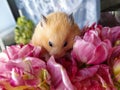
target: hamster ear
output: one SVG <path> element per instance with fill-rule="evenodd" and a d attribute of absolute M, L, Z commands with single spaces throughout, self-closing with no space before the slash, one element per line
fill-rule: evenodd
<path fill-rule="evenodd" d="M 73 13 L 72 13 L 68 16 L 69 18 L 69 20 L 73 26 L 74 23 L 74 20 Z"/>
<path fill-rule="evenodd" d="M 41 17 L 41 25 L 43 28 L 43 24 L 46 23 L 47 23 L 47 18 L 43 15 L 41 15 L 42 19 Z"/>

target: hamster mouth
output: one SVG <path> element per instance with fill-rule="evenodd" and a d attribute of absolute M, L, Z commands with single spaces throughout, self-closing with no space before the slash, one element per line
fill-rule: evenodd
<path fill-rule="evenodd" d="M 52 55 L 55 57 L 53 58 L 57 58 L 55 59 L 63 57 L 65 54 L 58 54 L 60 55 L 57 54 Z"/>
<path fill-rule="evenodd" d="M 67 55 L 70 54 L 70 53 L 72 49 L 72 48 L 68 50 L 60 53 L 58 54 L 50 54 L 50 55 L 55 57 L 53 58 L 59 59 L 57 58 L 61 58 L 65 56 L 69 56 Z"/>

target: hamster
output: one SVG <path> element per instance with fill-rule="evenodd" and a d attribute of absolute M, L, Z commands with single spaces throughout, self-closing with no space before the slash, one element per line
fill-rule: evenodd
<path fill-rule="evenodd" d="M 35 29 L 34 33 L 32 37 L 31 43 L 35 46 L 40 46 L 42 47 L 42 51 L 45 53 L 49 53 L 49 55 L 53 55 L 56 59 L 57 58 L 64 56 L 67 51 L 71 49 L 72 49 L 74 41 L 75 36 L 80 35 L 80 30 L 78 26 L 74 21 L 72 14 L 68 15 L 66 13 L 60 12 L 56 12 L 52 13 L 46 16 L 42 16 L 43 18 L 38 24 Z"/>

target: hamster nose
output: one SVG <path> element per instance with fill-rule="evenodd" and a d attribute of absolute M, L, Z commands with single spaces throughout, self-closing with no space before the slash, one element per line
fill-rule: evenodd
<path fill-rule="evenodd" d="M 63 57 L 65 53 L 60 53 L 52 55 L 56 58 L 58 58 Z"/>
<path fill-rule="evenodd" d="M 60 48 L 53 48 L 49 53 L 49 54 L 55 56 L 53 57 L 57 58 L 61 57 L 65 55 L 65 51 Z"/>

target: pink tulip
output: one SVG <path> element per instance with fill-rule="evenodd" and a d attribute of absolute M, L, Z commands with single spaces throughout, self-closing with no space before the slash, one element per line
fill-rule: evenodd
<path fill-rule="evenodd" d="M 111 48 L 111 44 L 109 40 L 107 40 L 101 41 L 100 36 L 99 38 L 99 34 L 98 32 L 93 30 L 90 30 L 86 32 L 83 38 L 83 39 L 79 37 L 76 38 L 76 41 L 73 47 L 72 55 L 74 59 L 77 59 L 77 61 L 82 62 L 88 64 L 99 64 L 105 61 L 107 58 L 110 52 Z"/>
<path fill-rule="evenodd" d="M 78 69 L 77 64 L 77 62 L 73 59 L 72 58 L 70 54 L 71 53 L 67 54 L 67 56 L 65 56 L 62 58 L 60 58 L 57 60 L 56 61 L 63 66 L 66 70 L 69 77 L 69 78 L 73 78 L 75 75 Z"/>
<path fill-rule="evenodd" d="M 102 27 L 101 25 L 93 24 L 93 25 L 89 27 L 87 26 L 83 29 L 82 33 L 86 33 L 86 32 L 90 30 L 94 30 L 94 31 L 98 32 L 99 36 L 102 40 L 109 39 L 114 47 L 114 45 L 120 45 L 120 26 L 116 26 L 111 28 L 109 27 Z M 83 35 L 84 35 L 85 34 L 83 34 Z"/>
<path fill-rule="evenodd" d="M 58 64 L 54 59 L 54 57 L 52 57 L 46 62 L 38 58 L 40 54 L 40 48 L 36 47 L 33 46 L 28 44 L 29 45 L 22 46 L 16 45 L 7 47 L 7 48 L 4 52 L 0 53 L 0 89 L 8 89 L 8 88 L 12 90 L 12 89 L 17 90 L 23 90 L 23 88 L 27 89 L 28 90 L 27 88 L 29 88 L 33 90 L 65 90 L 63 89 L 70 90 L 74 90 L 75 87 L 72 85 L 70 80 L 65 69 L 62 65 Z"/>
<path fill-rule="evenodd" d="M 55 90 L 75 90 L 75 88 L 72 84 L 69 78 L 65 69 L 62 65 L 56 63 L 54 59 L 54 57 L 51 57 L 47 63 L 47 68 L 51 76 L 52 84 L 54 86 Z"/>
<path fill-rule="evenodd" d="M 41 77 L 42 78 L 44 79 L 42 75 L 44 75 L 44 72 L 46 76 L 44 76 L 46 80 L 46 84 L 48 80 L 49 83 L 49 81 L 50 75 L 48 73 L 46 69 L 46 67 L 45 62 L 37 58 L 29 57 L 27 57 L 23 59 L 21 58 L 20 58 L 16 60 L 11 60 L 5 63 L 5 64 L 2 66 L 6 68 L 6 71 L 2 70 L 4 71 L 1 70 L 0 76 L 5 78 L 1 78 L 4 79 L 8 81 L 9 81 L 12 86 L 19 86 L 23 85 L 34 86 L 38 87 L 36 86 L 40 84 L 38 83 L 41 83 L 45 81 L 41 81 Z M 1 61 L 0 63 L 2 63 Z"/>
<path fill-rule="evenodd" d="M 42 89 L 43 88 L 50 88 L 53 86 L 51 85 L 50 84 L 50 76 L 47 70 L 46 69 L 46 65 L 44 61 L 38 58 L 39 56 L 40 58 L 40 50 L 42 50 L 38 47 L 35 47 L 31 45 L 28 45 L 30 44 L 24 46 L 16 45 L 10 46 L 6 48 L 6 50 L 1 53 L 0 54 L 0 78 L 2 81 L 1 83 L 0 81 L 0 86 L 5 86 L 2 88 L 7 88 L 8 86 L 8 85 L 3 85 L 3 82 L 8 82 L 9 86 L 12 87 L 16 87 L 15 88 L 20 86 L 24 86 L 28 87 L 28 86 L 37 88 L 37 87 Z M 50 86 L 50 87 L 48 86 L 49 84 Z"/>
<path fill-rule="evenodd" d="M 103 40 L 105 39 L 109 39 L 113 45 L 114 47 L 115 44 L 120 45 L 120 26 L 115 26 L 117 27 L 109 28 L 111 27 L 106 27 L 102 28 L 101 32 L 101 36 Z M 119 44 L 118 42 L 119 40 Z"/>
<path fill-rule="evenodd" d="M 76 88 L 77 86 L 77 90 L 116 90 L 116 89 L 111 78 L 110 72 L 109 71 L 109 67 L 105 65 L 95 65 L 90 67 L 84 68 L 82 69 L 77 72 L 75 77 L 71 80 L 73 84 L 73 86 L 74 84 Z"/>
<path fill-rule="evenodd" d="M 115 60 L 113 67 L 113 71 L 116 81 L 120 83 L 120 59 L 116 59 L 118 60 Z"/>
<path fill-rule="evenodd" d="M 115 79 L 116 81 L 120 83 L 120 46 L 117 46 L 113 48 L 113 52 L 111 56 L 110 63 L 111 61 L 111 65 Z"/>
<path fill-rule="evenodd" d="M 39 59 L 40 55 L 41 49 L 40 47 L 34 47 L 33 45 L 29 44 L 27 45 L 23 45 L 25 46 L 20 45 L 16 45 L 8 46 L 7 45 L 6 50 L 1 53 L 0 54 L 0 60 L 7 61 L 11 59 L 23 58 L 27 56 L 34 57 L 38 57 Z"/>

